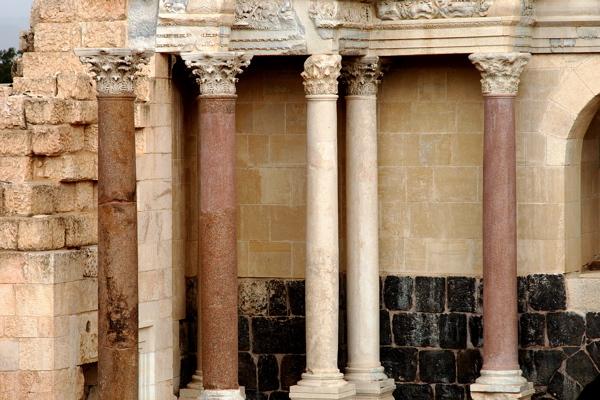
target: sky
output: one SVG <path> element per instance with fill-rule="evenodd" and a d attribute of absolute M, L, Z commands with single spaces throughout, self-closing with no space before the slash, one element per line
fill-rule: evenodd
<path fill-rule="evenodd" d="M 34 0 L 0 0 L 0 49 L 6 49 L 10 47 L 15 47 L 18 51 L 19 43 L 19 33 L 20 31 L 29 29 L 29 17 L 31 6 Z"/>

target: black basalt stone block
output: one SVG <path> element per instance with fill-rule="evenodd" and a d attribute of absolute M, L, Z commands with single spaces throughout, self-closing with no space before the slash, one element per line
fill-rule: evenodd
<path fill-rule="evenodd" d="M 445 384 L 435 384 L 435 400 L 465 400 L 465 391 L 464 387 L 459 385 Z"/>
<path fill-rule="evenodd" d="M 483 347 L 483 317 L 478 315 L 474 315 L 469 317 L 469 326 L 470 338 L 471 344 L 475 347 Z"/>
<path fill-rule="evenodd" d="M 582 389 L 582 388 L 579 384 L 569 377 L 564 375 L 560 372 L 555 373 L 550 382 L 547 389 L 548 393 L 554 396 L 558 399 L 577 399 L 578 396 Z"/>
<path fill-rule="evenodd" d="M 568 357 L 574 354 L 580 350 L 580 347 L 578 346 L 563 346 L 562 349 L 566 354 Z"/>
<path fill-rule="evenodd" d="M 481 353 L 479 349 L 466 349 L 458 352 L 457 357 L 457 379 L 458 383 L 473 383 L 479 376 L 483 361 Z"/>
<path fill-rule="evenodd" d="M 532 382 L 537 386 L 544 386 L 549 384 L 550 380 L 556 371 L 560 368 L 563 361 L 566 357 L 566 354 L 560 350 L 519 350 L 519 363 L 523 372 L 523 375 L 528 381 Z"/>
<path fill-rule="evenodd" d="M 439 313 L 444 312 L 445 308 L 446 289 L 445 285 L 446 281 L 444 277 L 430 277 L 420 276 L 415 278 L 415 288 L 416 310 L 420 312 L 434 312 Z"/>
<path fill-rule="evenodd" d="M 279 370 L 277 358 L 273 355 L 260 355 L 258 361 L 258 389 L 261 391 L 270 391 L 279 389 Z"/>
<path fill-rule="evenodd" d="M 288 314 L 287 305 L 287 295 L 286 286 L 284 282 L 280 280 L 270 280 L 267 285 L 269 299 L 268 310 L 268 316 L 285 316 Z"/>
<path fill-rule="evenodd" d="M 274 391 L 269 394 L 269 400 L 289 400 L 289 392 L 285 391 Z"/>
<path fill-rule="evenodd" d="M 586 346 L 586 349 L 597 367 L 600 368 L 600 341 L 594 341 L 592 342 Z"/>
<path fill-rule="evenodd" d="M 257 367 L 255 361 L 253 357 L 250 353 L 246 352 L 238 352 L 238 380 L 240 386 L 245 386 L 246 390 L 257 390 Z"/>
<path fill-rule="evenodd" d="M 548 313 L 546 317 L 547 334 L 549 341 L 550 347 L 569 346 L 581 346 L 583 336 L 585 329 L 585 322 L 582 316 L 573 312 L 557 312 L 555 313 Z"/>
<path fill-rule="evenodd" d="M 393 315 L 393 327 L 394 341 L 396 345 L 403 346 L 428 347 L 439 347 L 439 315 L 435 314 L 415 313 L 401 313 Z"/>
<path fill-rule="evenodd" d="M 456 381 L 456 362 L 454 353 L 450 350 L 424 350 L 419 352 L 419 376 L 421 381 L 429 383 L 452 383 Z"/>
<path fill-rule="evenodd" d="M 296 280 L 294 281 L 288 281 L 287 284 L 290 311 L 292 315 L 303 316 L 305 315 L 305 280 Z"/>
<path fill-rule="evenodd" d="M 275 354 L 305 354 L 305 324 L 304 317 L 293 317 L 289 318 L 283 317 L 254 317 L 252 320 L 252 348 L 254 353 L 259 354 L 264 354 L 268 353 Z"/>
<path fill-rule="evenodd" d="M 471 277 L 449 277 L 447 282 L 448 286 L 448 307 L 451 312 L 476 312 L 476 279 Z"/>
<path fill-rule="evenodd" d="M 566 309 L 566 300 L 565 279 L 563 274 L 536 274 L 528 276 L 529 305 L 535 310 L 542 311 L 553 311 Z"/>
<path fill-rule="evenodd" d="M 380 310 L 380 345 L 392 345 L 392 336 L 390 316 L 388 310 Z"/>
<path fill-rule="evenodd" d="M 545 342 L 545 328 L 546 322 L 545 315 L 538 313 L 526 313 L 521 315 L 519 322 L 519 342 L 521 347 L 544 346 Z"/>
<path fill-rule="evenodd" d="M 395 400 L 433 400 L 434 396 L 433 391 L 430 385 L 426 384 L 412 384 L 408 383 L 406 384 L 396 384 L 396 388 L 393 394 Z"/>
<path fill-rule="evenodd" d="M 518 306 L 518 313 L 522 313 L 526 312 L 528 308 L 529 294 L 528 289 L 527 276 L 518 276 L 517 279 Z"/>
<path fill-rule="evenodd" d="M 412 305 L 413 278 L 405 276 L 387 276 L 385 279 L 383 296 L 385 307 L 389 310 L 396 310 L 407 311 L 411 309 Z"/>
<path fill-rule="evenodd" d="M 457 313 L 453 313 L 449 314 L 444 314 L 440 315 L 440 347 L 454 349 L 463 349 L 467 347 L 467 318 L 465 314 Z"/>
<path fill-rule="evenodd" d="M 600 312 L 588 312 L 586 315 L 586 337 L 589 339 L 593 339 L 600 338 Z"/>
<path fill-rule="evenodd" d="M 297 384 L 298 381 L 301 380 L 301 374 L 305 372 L 306 368 L 306 355 L 284 355 L 281 362 L 281 389 L 285 390 L 289 390 L 289 387 Z"/>
<path fill-rule="evenodd" d="M 591 383 L 599 374 L 594 364 L 588 355 L 583 351 L 579 351 L 568 358 L 566 365 L 566 372 L 583 387 L 584 387 Z M 598 395 L 600 399 L 600 393 Z"/>
<path fill-rule="evenodd" d="M 268 394 L 266 393 L 254 390 L 246 390 L 245 392 L 246 396 L 246 400 L 268 400 Z"/>
<path fill-rule="evenodd" d="M 386 374 L 388 377 L 400 382 L 413 382 L 416 378 L 418 349 L 407 347 L 396 348 L 392 347 L 380 347 L 380 358 Z"/>
<path fill-rule="evenodd" d="M 249 321 L 247 317 L 243 316 L 238 316 L 238 351 L 250 351 L 250 336 Z"/>

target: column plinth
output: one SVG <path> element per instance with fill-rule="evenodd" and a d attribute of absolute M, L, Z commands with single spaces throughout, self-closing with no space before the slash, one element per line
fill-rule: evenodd
<path fill-rule="evenodd" d="M 391 400 L 395 385 L 394 381 L 386 376 L 379 357 L 379 296 L 378 203 L 377 138 L 377 120 L 376 97 L 380 77 L 383 73 L 378 57 L 363 57 L 344 62 L 342 77 L 347 87 L 346 106 L 346 143 L 347 255 L 347 290 L 348 362 L 345 372 L 345 379 L 354 383 L 356 387 L 356 397 L 366 399 L 384 399 Z"/>
<path fill-rule="evenodd" d="M 482 74 L 482 91 L 484 95 L 484 155 L 483 178 L 483 261 L 484 277 L 483 306 L 484 362 L 481 375 L 471 387 L 472 398 L 479 400 L 496 398 L 500 394 L 508 396 L 502 398 L 527 399 L 534 393 L 533 384 L 524 379 L 518 363 L 517 257 L 516 176 L 515 103 L 520 74 L 530 58 L 531 54 L 508 53 L 504 54 L 473 54 L 469 58 Z"/>
<path fill-rule="evenodd" d="M 202 377 L 203 390 L 199 399 L 240 400 L 245 398 L 244 390 L 238 385 L 238 325 L 237 226 L 235 118 L 235 89 L 236 75 L 242 72 L 241 68 L 248 65 L 251 57 L 238 53 L 205 53 L 201 54 L 185 54 L 181 56 L 197 78 L 200 89 L 200 133 L 200 264 L 201 362 L 197 375 Z"/>
<path fill-rule="evenodd" d="M 306 338 L 307 366 L 306 373 L 302 374 L 302 380 L 290 388 L 290 399 L 343 399 L 355 395 L 355 386 L 344 380 L 337 366 L 339 306 L 339 273 L 337 143 L 337 79 L 340 75 L 341 55 L 313 55 L 306 60 L 303 75 L 307 102 L 307 177 L 306 264 Z"/>
<path fill-rule="evenodd" d="M 139 394 L 138 351 L 138 261 L 134 109 L 135 72 L 139 71 L 142 64 L 147 63 L 154 52 L 128 49 L 75 49 L 82 62 L 92 65 L 87 69 L 97 82 L 98 98 L 98 365 L 99 399 L 104 400 L 137 400 Z"/>

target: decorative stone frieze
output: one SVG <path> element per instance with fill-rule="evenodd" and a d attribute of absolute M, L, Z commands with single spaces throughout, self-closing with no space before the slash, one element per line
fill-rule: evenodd
<path fill-rule="evenodd" d="M 161 0 L 160 7 L 160 12 L 169 13 L 184 13 L 186 12 L 188 0 Z"/>
<path fill-rule="evenodd" d="M 485 17 L 493 2 L 486 0 L 463 1 L 441 0 L 413 0 L 411 1 L 382 1 L 377 3 L 377 14 L 380 19 L 385 20 L 405 20 L 447 18 Z"/>
<path fill-rule="evenodd" d="M 379 79 L 383 74 L 385 70 L 389 67 L 389 63 L 383 62 L 377 57 L 364 57 L 360 58 L 355 58 L 344 62 L 342 67 L 341 76 L 342 81 L 346 84 L 348 95 L 352 95 L 373 96 L 377 94 L 378 86 L 381 82 Z"/>
<path fill-rule="evenodd" d="M 224 52 L 220 53 L 183 54 L 182 57 L 188 68 L 192 69 L 192 73 L 197 76 L 196 80 L 200 87 L 200 91 L 202 95 L 220 95 L 218 94 L 233 95 L 236 93 L 235 84 L 238 80 L 235 75 L 242 73 L 242 68 L 247 67 L 250 63 L 252 56 L 246 54 L 234 52 Z"/>
<path fill-rule="evenodd" d="M 489 54 L 473 54 L 469 56 L 470 60 L 481 73 L 482 77 L 481 81 L 483 94 L 516 94 L 520 80 L 519 77 L 523 69 L 531 57 L 531 54 L 525 53 L 491 53 Z"/>
<path fill-rule="evenodd" d="M 238 0 L 235 12 L 235 16 L 236 20 L 234 26 L 239 29 L 276 30 L 293 29 L 297 29 L 297 17 L 290 0 L 269 0 L 265 1 L 255 0 Z"/>
<path fill-rule="evenodd" d="M 306 60 L 304 66 L 304 71 L 300 74 L 304 79 L 304 87 L 307 95 L 337 95 L 338 91 L 338 77 L 340 76 L 341 62 L 341 55 L 328 55 L 320 54 L 318 55 L 313 55 Z"/>
<path fill-rule="evenodd" d="M 309 10 L 309 15 L 317 28 L 334 28 L 342 25 L 351 24 L 367 24 L 372 22 L 372 9 L 371 5 L 367 3 L 351 2 L 325 1 L 315 1 L 310 3 Z"/>
<path fill-rule="evenodd" d="M 147 64 L 155 52 L 151 50 L 119 48 L 95 48 L 85 49 L 75 49 L 75 54 L 79 56 L 82 63 L 91 64 L 88 68 L 88 73 L 90 73 L 97 82 L 97 89 L 100 94 L 133 94 L 135 86 L 136 73 L 141 70 L 143 64 Z"/>

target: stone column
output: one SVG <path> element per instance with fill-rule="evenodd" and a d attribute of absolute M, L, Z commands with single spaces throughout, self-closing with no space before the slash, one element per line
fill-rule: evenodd
<path fill-rule="evenodd" d="M 523 53 L 507 53 L 503 54 L 473 54 L 468 57 L 482 74 L 482 89 L 485 103 L 483 192 L 483 253 L 484 287 L 483 301 L 484 361 L 481 375 L 471 387 L 472 396 L 475 400 L 494 399 L 501 393 L 504 399 L 529 399 L 534 392 L 532 383 L 523 378 L 518 362 L 517 265 L 516 171 L 515 116 L 515 101 L 521 72 L 532 55 Z"/>
<path fill-rule="evenodd" d="M 104 400 L 138 400 L 138 271 L 135 142 L 134 127 L 134 74 L 141 68 L 141 64 L 147 63 L 154 52 L 126 49 L 75 49 L 82 62 L 92 64 L 88 71 L 96 78 L 98 94 L 98 290 L 98 359 L 99 399 Z"/>
<path fill-rule="evenodd" d="M 217 53 L 185 54 L 181 57 L 197 77 L 200 88 L 200 189 L 201 291 L 202 369 L 204 389 L 200 399 L 224 398 L 239 399 L 246 397 L 238 383 L 238 306 L 236 180 L 235 108 L 236 97 L 235 90 L 236 76 L 249 64 L 251 57 L 240 53 Z"/>
<path fill-rule="evenodd" d="M 376 97 L 380 77 L 383 73 L 378 57 L 362 57 L 343 63 L 342 78 L 347 87 L 346 106 L 346 168 L 347 228 L 347 291 L 348 363 L 346 370 L 345 379 L 354 383 L 356 387 L 356 398 L 392 400 L 395 387 L 394 379 L 388 379 L 380 362 L 379 353 L 379 264 L 378 241 L 378 195 L 377 132 Z"/>
<path fill-rule="evenodd" d="M 336 107 L 338 84 L 337 79 L 340 75 L 341 55 L 312 55 L 305 61 L 303 74 L 307 103 L 307 156 L 306 283 L 306 338 L 307 370 L 302 376 L 302 380 L 290 388 L 290 399 L 342 399 L 355 395 L 355 385 L 345 381 L 337 366 L 339 310 L 339 257 L 338 232 L 337 111 Z"/>

